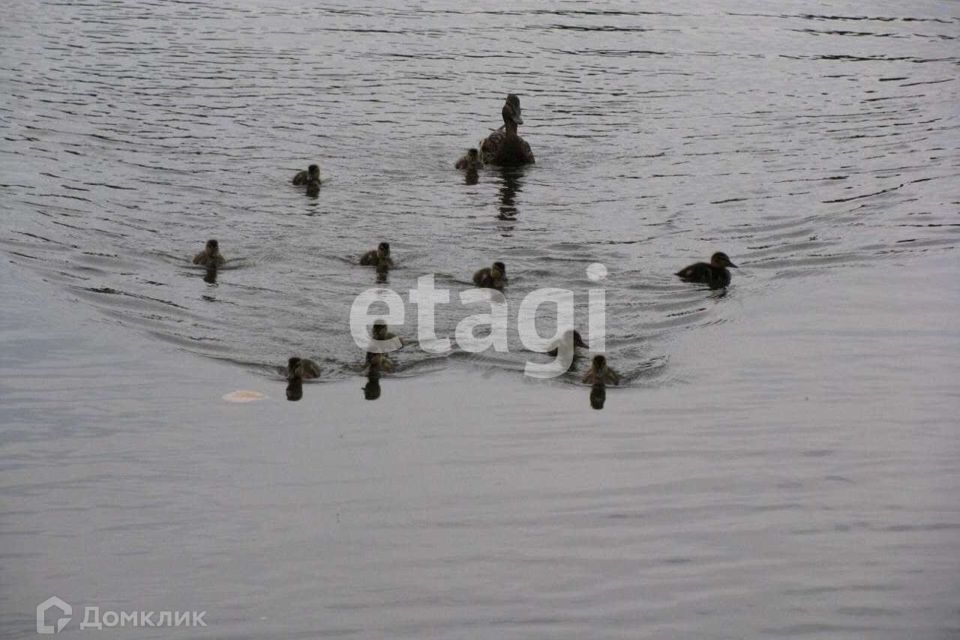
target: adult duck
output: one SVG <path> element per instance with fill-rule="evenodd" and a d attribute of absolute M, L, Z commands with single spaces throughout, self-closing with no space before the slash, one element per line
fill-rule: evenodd
<path fill-rule="evenodd" d="M 534 163 L 535 159 L 529 144 L 520 137 L 517 132 L 519 125 L 523 123 L 519 99 L 515 94 L 509 94 L 502 110 L 504 126 L 495 131 L 482 141 L 480 145 L 480 153 L 483 163 L 505 166 L 515 166 Z"/>

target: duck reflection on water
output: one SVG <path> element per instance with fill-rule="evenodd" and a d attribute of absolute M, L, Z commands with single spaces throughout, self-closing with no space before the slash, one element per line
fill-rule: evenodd
<path fill-rule="evenodd" d="M 604 407 L 606 396 L 605 388 L 607 384 L 619 385 L 621 379 L 618 373 L 608 366 L 605 356 L 599 354 L 594 356 L 591 366 L 587 373 L 583 378 L 583 382 L 592 385 L 590 396 L 590 401 L 591 407 L 598 410 Z"/>
<path fill-rule="evenodd" d="M 217 282 L 218 269 L 217 266 L 208 266 L 204 272 L 203 279 L 205 283 L 212 284 L 216 284 Z"/>
<path fill-rule="evenodd" d="M 515 203 L 517 193 L 522 192 L 522 183 L 521 179 L 524 174 L 524 168 L 517 166 L 504 166 L 498 168 L 502 182 L 499 191 L 500 202 L 498 219 L 510 221 L 515 221 L 519 213 Z"/>
<path fill-rule="evenodd" d="M 606 391 L 604 386 L 600 385 L 591 388 L 590 395 L 590 404 L 593 409 L 600 410 L 604 408 L 606 397 Z"/>
<path fill-rule="evenodd" d="M 291 378 L 288 382 L 286 389 L 286 397 L 288 401 L 298 401 L 302 399 L 303 395 L 303 384 L 301 378 Z"/>
<path fill-rule="evenodd" d="M 380 398 L 382 391 L 380 381 L 380 374 L 369 370 L 367 377 L 367 382 L 363 388 L 364 398 L 367 400 L 376 400 Z"/>
<path fill-rule="evenodd" d="M 363 388 L 365 400 L 375 400 L 379 398 L 381 394 L 381 389 L 380 380 L 383 374 L 394 370 L 394 365 L 387 355 L 382 353 L 375 353 L 367 352 L 367 383 Z"/>

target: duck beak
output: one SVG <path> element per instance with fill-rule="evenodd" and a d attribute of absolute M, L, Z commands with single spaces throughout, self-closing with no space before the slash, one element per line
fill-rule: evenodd
<path fill-rule="evenodd" d="M 574 339 L 574 344 L 576 347 L 580 347 L 585 349 L 589 349 L 589 346 L 583 340 L 580 336 L 575 334 Z"/>
<path fill-rule="evenodd" d="M 727 266 L 731 268 L 739 268 L 738 266 L 733 263 L 728 261 L 728 265 Z"/>
<path fill-rule="evenodd" d="M 521 116 L 521 111 L 519 108 L 515 108 L 511 107 L 510 111 L 513 122 L 519 126 L 523 124 L 523 120 Z"/>

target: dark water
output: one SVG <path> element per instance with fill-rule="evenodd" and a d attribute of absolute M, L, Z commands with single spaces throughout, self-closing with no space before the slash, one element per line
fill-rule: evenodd
<path fill-rule="evenodd" d="M 426 3 L 413 10 L 350 4 L 321 6 L 252 0 L 227 3 L 9 3 L 2 28 L 2 251 L 125 325 L 199 353 L 251 365 L 279 364 L 294 352 L 319 359 L 328 379 L 353 375 L 363 359 L 346 326 L 351 301 L 376 280 L 371 270 L 354 265 L 358 254 L 389 239 L 399 266 L 388 285 L 405 296 L 421 274 L 436 273 L 438 286 L 467 289 L 473 270 L 500 258 L 509 265 L 511 318 L 524 294 L 538 287 L 565 287 L 577 293 L 578 318 L 585 313 L 588 263 L 607 264 L 607 349 L 628 378 L 671 375 L 663 335 L 727 319 L 732 297 L 755 296 L 804 274 L 870 264 L 880 272 L 904 254 L 951 251 L 958 243 L 960 6 L 947 2 L 834 3 L 820 14 L 805 3 L 675 3 L 568 4 L 548 10 L 539 3 Z M 451 164 L 498 123 L 505 93 L 521 94 L 526 124 L 521 130 L 539 158 L 537 165 L 511 175 L 489 168 L 470 186 Z M 727 300 L 676 280 L 674 270 L 723 249 L 741 266 Z M 188 259 L 214 236 L 230 262 L 213 286 Z M 311 161 L 320 162 L 326 181 L 316 199 L 289 185 L 290 176 Z M 451 335 L 462 310 L 441 310 L 437 332 Z M 405 371 L 427 356 L 412 348 L 398 358 Z M 518 367 L 524 354 L 487 357 L 496 366 Z M 402 335 L 415 336 L 415 307 L 410 306 Z"/>

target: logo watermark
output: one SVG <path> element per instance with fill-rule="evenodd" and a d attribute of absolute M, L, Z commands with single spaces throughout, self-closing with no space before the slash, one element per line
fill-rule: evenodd
<path fill-rule="evenodd" d="M 524 369 L 526 375 L 539 378 L 553 378 L 568 371 L 573 358 L 574 336 L 574 292 L 558 288 L 542 288 L 531 291 L 521 300 L 517 315 L 517 327 L 522 345 L 528 350 L 541 353 L 556 351 L 553 362 L 541 363 L 527 360 Z M 508 352 L 508 331 L 509 307 L 502 292 L 487 288 L 472 288 L 459 292 L 459 302 L 466 306 L 486 304 L 490 312 L 469 315 L 457 324 L 454 335 L 457 347 L 471 353 L 480 353 L 491 349 L 503 353 Z M 372 288 L 364 291 L 354 299 L 350 313 L 350 332 L 358 347 L 372 353 L 388 353 L 400 349 L 402 344 L 398 337 L 391 336 L 386 339 L 370 338 L 367 328 L 377 321 L 395 325 L 405 324 L 406 306 L 400 294 L 389 288 Z M 451 352 L 454 346 L 449 336 L 439 337 L 436 332 L 436 306 L 451 303 L 450 290 L 436 288 L 433 274 L 418 277 L 416 288 L 409 290 L 408 302 L 417 306 L 417 339 L 421 349 L 430 354 L 443 354 Z M 590 288 L 588 292 L 588 312 L 587 341 L 593 351 L 605 351 L 605 288 Z M 554 335 L 540 336 L 536 324 L 538 312 L 545 304 L 556 308 L 556 326 Z M 599 282 L 607 278 L 608 270 L 602 263 L 592 263 L 585 271 L 591 282 Z M 386 305 L 386 313 L 370 313 L 373 305 Z M 486 336 L 478 337 L 475 332 L 479 328 L 489 328 Z"/>
<path fill-rule="evenodd" d="M 129 611 L 101 610 L 99 606 L 84 606 L 82 620 L 79 624 L 79 630 L 145 627 L 155 628 L 160 627 L 207 627 L 204 617 L 207 611 L 180 611 L 176 610 L 154 611 Z M 73 607 L 57 596 L 53 596 L 36 606 L 36 629 L 38 634 L 49 635 L 61 632 L 72 621 Z M 54 614 L 47 615 L 51 609 L 60 613 L 54 624 L 47 624 Z"/>
<path fill-rule="evenodd" d="M 50 634 L 59 633 L 71 620 L 73 611 L 72 606 L 63 600 L 56 596 L 52 596 L 36 607 L 36 629 L 38 634 Z M 46 612 L 51 609 L 58 609 L 62 616 L 56 619 L 55 626 L 46 624 Z"/>

